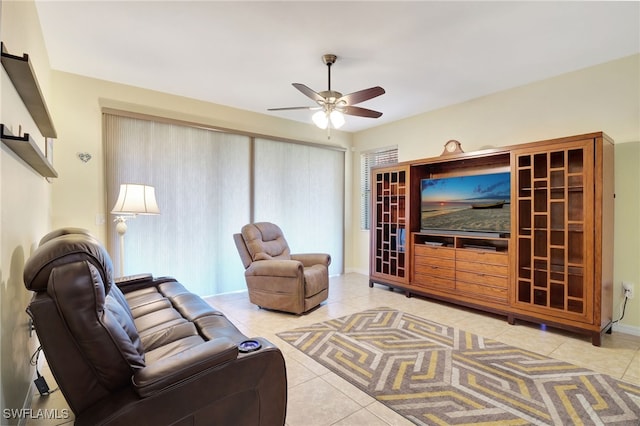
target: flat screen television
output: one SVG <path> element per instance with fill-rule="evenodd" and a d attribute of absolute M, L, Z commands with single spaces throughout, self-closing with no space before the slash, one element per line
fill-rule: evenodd
<path fill-rule="evenodd" d="M 423 179 L 421 181 L 421 231 L 445 234 L 474 235 L 492 237 L 503 237 L 510 234 L 510 172 L 505 172 L 495 173 Z"/>

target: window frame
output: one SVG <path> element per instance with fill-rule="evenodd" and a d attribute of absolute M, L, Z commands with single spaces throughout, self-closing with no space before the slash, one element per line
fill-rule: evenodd
<path fill-rule="evenodd" d="M 360 230 L 370 230 L 371 214 L 371 168 L 382 165 L 398 164 L 398 149 L 397 145 L 361 152 L 360 157 L 360 190 L 361 194 L 360 209 Z"/>

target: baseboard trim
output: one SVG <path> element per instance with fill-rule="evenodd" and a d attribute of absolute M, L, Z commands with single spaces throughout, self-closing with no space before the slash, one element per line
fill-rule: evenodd
<path fill-rule="evenodd" d="M 368 269 L 354 268 L 345 268 L 345 274 L 348 273 L 356 273 L 364 275 L 369 275 L 369 273 Z"/>
<path fill-rule="evenodd" d="M 613 325 L 613 331 L 636 336 L 640 336 L 640 327 L 627 325 L 618 323 L 614 324 Z"/>

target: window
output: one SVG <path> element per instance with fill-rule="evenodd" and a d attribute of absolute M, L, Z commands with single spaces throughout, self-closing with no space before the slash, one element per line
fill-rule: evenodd
<path fill-rule="evenodd" d="M 135 117 L 104 113 L 104 126 L 106 166 L 107 209 L 114 205 L 120 183 L 143 183 L 155 186 L 160 216 L 139 216 L 128 224 L 130 228 L 125 238 L 126 274 L 150 272 L 157 276 L 167 275 L 177 278 L 192 291 L 202 296 L 231 292 L 246 289 L 243 266 L 233 243 L 233 236 L 244 224 L 254 221 L 269 221 L 278 224 L 283 230 L 293 252 L 323 251 L 332 254 L 330 273 L 334 275 L 343 273 L 344 218 L 344 148 L 271 140 L 189 125 L 180 122 L 154 121 L 154 117 Z M 120 252 L 114 223 L 109 221 L 107 232 L 110 251 L 116 260 Z"/>
<path fill-rule="evenodd" d="M 255 222 L 266 221 L 277 223 L 281 228 L 293 253 L 318 252 L 331 254 L 330 275 L 337 275 L 343 272 L 344 220 L 344 151 L 334 150 L 320 147 L 256 138 L 254 148 L 254 218 Z"/>
<path fill-rule="evenodd" d="M 371 181 L 370 183 L 371 167 L 387 164 L 393 164 L 398 162 L 398 150 L 396 146 L 392 148 L 386 148 L 374 151 L 366 152 L 361 154 L 361 204 L 360 209 L 361 225 L 361 229 L 366 230 L 370 229 Z"/>
<path fill-rule="evenodd" d="M 105 114 L 105 137 L 107 196 L 107 210 L 114 205 L 120 183 L 142 183 L 155 186 L 160 216 L 139 216 L 127 223 L 129 228 L 125 238 L 125 275 L 141 273 L 175 277 L 192 291 L 202 296 L 231 292 L 245 288 L 243 277 L 244 269 L 233 244 L 233 233 L 249 222 L 251 209 L 250 172 L 251 141 L 249 137 L 168 123 L 163 123 Z M 118 259 L 120 251 L 113 221 L 108 222 L 108 246 L 114 259 Z"/>

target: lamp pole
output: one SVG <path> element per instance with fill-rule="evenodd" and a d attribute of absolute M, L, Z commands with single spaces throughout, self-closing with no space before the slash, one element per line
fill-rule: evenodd
<path fill-rule="evenodd" d="M 124 256 L 124 237 L 127 230 L 126 219 L 124 216 L 119 216 L 115 219 L 116 225 L 116 230 L 119 236 L 120 249 L 119 253 L 120 261 L 120 277 L 124 277 L 125 273 Z"/>

